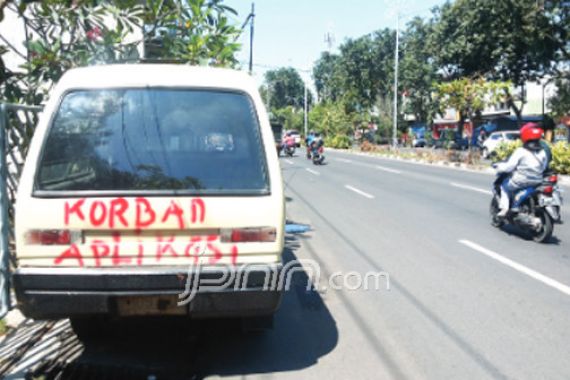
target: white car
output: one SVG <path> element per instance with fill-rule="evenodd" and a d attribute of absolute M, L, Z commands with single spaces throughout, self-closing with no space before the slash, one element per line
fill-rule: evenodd
<path fill-rule="evenodd" d="M 495 132 L 491 133 L 487 139 L 483 142 L 482 151 L 483 157 L 487 158 L 491 156 L 500 143 L 504 142 L 508 142 L 518 140 L 520 137 L 520 132 L 516 131 L 503 131 L 499 132 Z"/>
<path fill-rule="evenodd" d="M 281 301 L 282 289 L 265 287 L 266 276 L 281 274 L 285 216 L 282 178 L 269 119 L 253 79 L 242 71 L 159 64 L 99 66 L 69 70 L 62 78 L 52 93 L 33 137 L 19 186 L 16 210 L 16 240 L 18 265 L 13 277 L 20 310 L 28 317 L 40 319 L 70 318 L 80 338 L 95 334 L 107 318 L 140 315 L 185 315 L 198 318 L 223 317 L 253 317 L 267 326 Z"/>

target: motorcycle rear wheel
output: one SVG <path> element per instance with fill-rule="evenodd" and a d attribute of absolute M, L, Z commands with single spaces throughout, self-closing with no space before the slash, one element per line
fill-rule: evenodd
<path fill-rule="evenodd" d="M 543 243 L 549 240 L 553 233 L 553 223 L 552 219 L 548 213 L 543 208 L 536 216 L 540 218 L 542 223 L 542 230 L 537 233 L 533 234 L 533 240 L 536 242 Z"/>

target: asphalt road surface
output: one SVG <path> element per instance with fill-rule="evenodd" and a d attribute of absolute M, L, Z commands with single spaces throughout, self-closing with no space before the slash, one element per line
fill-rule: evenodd
<path fill-rule="evenodd" d="M 536 244 L 513 230 L 499 230 L 490 226 L 488 212 L 492 175 L 328 151 L 327 165 L 315 166 L 302 156 L 281 159 L 286 186 L 288 222 L 311 227 L 307 232 L 287 235 L 286 261 L 303 260 L 304 272 L 297 273 L 292 287 L 286 294 L 271 332 L 243 337 L 226 321 L 195 324 L 165 322 L 126 326 L 137 340 L 118 338 L 84 347 L 75 340 L 65 321 L 58 324 L 35 352 L 57 349 L 50 359 L 34 359 L 32 354 L 11 372 L 15 379 L 35 367 L 37 374 L 65 373 L 62 378 L 153 378 L 368 379 L 569 379 L 570 375 L 570 232 L 568 225 L 556 225 L 553 239 L 547 244 Z M 18 345 L 35 326 L 31 325 L 0 345 L 2 355 L 13 355 L 9 345 Z M 353 290 L 364 275 L 382 273 L 380 287 Z M 563 219 L 570 223 L 569 209 L 563 208 Z M 310 280 L 320 288 L 307 290 L 306 283 Z M 317 264 L 321 273 L 315 278 Z M 38 370 L 38 361 L 45 365 Z"/>

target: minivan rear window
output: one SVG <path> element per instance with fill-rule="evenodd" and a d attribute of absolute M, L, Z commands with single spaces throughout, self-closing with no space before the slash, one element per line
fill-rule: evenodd
<path fill-rule="evenodd" d="M 99 90 L 73 91 L 64 97 L 49 129 L 38 165 L 35 190 L 40 192 L 83 191 L 135 192 L 178 191 L 193 193 L 259 193 L 268 191 L 267 170 L 258 120 L 251 99 L 244 93 L 196 89 L 168 89 L 147 88 L 143 89 Z"/>

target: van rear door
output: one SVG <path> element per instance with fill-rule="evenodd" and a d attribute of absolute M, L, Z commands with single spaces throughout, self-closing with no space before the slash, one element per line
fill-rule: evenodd
<path fill-rule="evenodd" d="M 19 204 L 17 220 L 18 255 L 21 265 L 106 267 L 117 266 L 180 265 L 201 262 L 210 264 L 278 261 L 282 247 L 282 190 L 272 186 L 266 146 L 273 147 L 265 142 L 253 101 L 248 94 L 238 91 L 184 88 L 146 88 L 71 91 L 64 96 L 46 134 L 37 163 L 32 196 Z"/>

